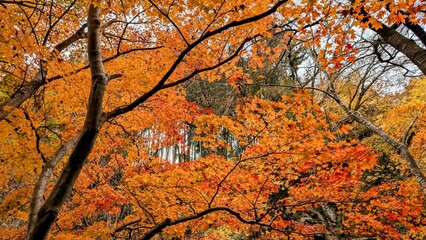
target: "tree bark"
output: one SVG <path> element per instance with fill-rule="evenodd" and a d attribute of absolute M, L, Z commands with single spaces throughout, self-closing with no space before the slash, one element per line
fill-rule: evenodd
<path fill-rule="evenodd" d="M 424 29 L 418 24 L 414 24 L 408 21 L 404 25 L 414 33 L 423 44 L 425 47 L 426 45 L 426 33 Z"/>
<path fill-rule="evenodd" d="M 36 223 L 37 215 L 41 207 L 43 200 L 44 193 L 46 189 L 47 184 L 50 178 L 53 171 L 57 164 L 71 148 L 76 142 L 77 138 L 74 138 L 67 141 L 43 167 L 36 184 L 34 188 L 34 191 L 30 202 L 29 213 L 27 229 L 27 233 L 31 232 L 34 224 Z"/>
<path fill-rule="evenodd" d="M 99 7 L 94 7 L 92 3 L 89 8 L 88 21 L 88 50 L 90 66 L 92 78 L 92 87 L 90 93 L 85 123 L 74 148 L 58 180 L 43 206 L 40 209 L 33 223 L 33 227 L 27 235 L 27 239 L 36 240 L 41 240 L 46 239 L 51 226 L 55 220 L 60 210 L 71 191 L 86 160 L 94 145 L 99 132 L 106 119 L 105 115 L 102 110 L 102 102 L 107 83 L 107 77 L 103 66 L 100 48 L 100 28 Z"/>
<path fill-rule="evenodd" d="M 374 30 L 383 40 L 383 41 L 387 43 L 393 47 L 397 50 L 405 55 L 426 75 L 426 50 L 417 45 L 414 41 L 404 36 L 392 28 L 382 24 L 382 28 L 376 30 L 373 28 L 370 29 Z"/>

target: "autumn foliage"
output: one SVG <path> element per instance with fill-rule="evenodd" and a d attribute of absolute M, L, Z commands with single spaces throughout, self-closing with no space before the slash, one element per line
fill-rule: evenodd
<path fill-rule="evenodd" d="M 0 202 L 0 239 L 355 239 L 421 239 L 426 237 L 426 215 L 425 204 L 426 182 L 425 80 L 426 66 L 424 1 L 352 1 L 346 2 L 269 0 L 248 2 L 231 0 L 211 1 L 0 1 Z M 393 76 L 395 69 L 407 71 L 403 78 L 410 83 L 399 90 L 387 89 L 381 84 Z M 411 35 L 397 28 L 405 28 Z"/>

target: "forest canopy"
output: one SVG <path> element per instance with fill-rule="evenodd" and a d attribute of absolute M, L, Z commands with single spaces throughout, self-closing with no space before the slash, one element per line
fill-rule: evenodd
<path fill-rule="evenodd" d="M 426 2 L 418 0 L 360 0 L 342 1 L 284 0 L 240 1 L 236 0 L 56 1 L 41 0 L 17 1 L 0 0 L 0 208 L 0 239 L 338 239 L 422 239 L 426 237 L 426 92 Z"/>

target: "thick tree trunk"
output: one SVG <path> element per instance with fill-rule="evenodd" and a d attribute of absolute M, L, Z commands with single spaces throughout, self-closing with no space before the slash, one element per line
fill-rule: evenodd
<path fill-rule="evenodd" d="M 32 223 L 33 227 L 28 234 L 27 239 L 36 240 L 43 240 L 47 237 L 50 227 L 55 220 L 61 208 L 71 191 L 87 157 L 89 154 L 95 142 L 99 129 L 97 128 L 92 128 L 84 127 L 83 132 L 80 137 L 77 144 L 72 153 L 51 193 L 49 195 L 46 201 L 39 211 L 34 223 Z"/>
<path fill-rule="evenodd" d="M 73 150 L 59 178 L 44 204 L 40 209 L 34 222 L 29 224 L 34 226 L 29 231 L 26 239 L 37 240 L 41 240 L 46 239 L 52 224 L 55 220 L 60 210 L 71 191 L 86 160 L 94 145 L 99 132 L 106 119 L 106 117 L 102 110 L 102 102 L 107 83 L 107 78 L 103 66 L 100 48 L 100 30 L 99 7 L 94 8 L 93 3 L 90 7 L 88 17 L 88 50 L 90 66 L 92 77 L 92 86 L 89 98 L 89 102 L 87 108 L 87 114 L 84 126 Z"/>
<path fill-rule="evenodd" d="M 426 75 L 426 50 L 417 45 L 414 41 L 406 37 L 399 33 L 394 29 L 382 24 L 382 28 L 375 30 L 372 28 L 383 40 L 385 42 L 393 47 L 405 55 Z"/>

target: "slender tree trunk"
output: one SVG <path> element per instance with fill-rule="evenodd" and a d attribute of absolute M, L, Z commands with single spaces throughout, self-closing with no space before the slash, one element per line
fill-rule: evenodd
<path fill-rule="evenodd" d="M 40 209 L 34 222 L 29 224 L 34 225 L 27 235 L 27 239 L 36 240 L 41 240 L 46 239 L 52 224 L 55 220 L 60 210 L 71 191 L 86 160 L 94 145 L 99 132 L 106 119 L 106 115 L 102 110 L 102 102 L 107 83 L 107 77 L 104 70 L 100 48 L 100 28 L 99 7 L 94 7 L 92 3 L 89 8 L 88 21 L 88 50 L 90 66 L 92 78 L 92 85 L 87 108 L 87 114 L 84 126 L 79 136 L 76 144 L 58 180 L 43 206 Z"/>
<path fill-rule="evenodd" d="M 394 139 L 386 133 L 380 128 L 376 126 L 363 117 L 359 112 L 350 110 L 343 102 L 340 98 L 336 93 L 333 86 L 331 84 L 331 94 L 344 111 L 357 122 L 363 125 L 373 132 L 379 136 L 385 141 L 391 145 L 406 161 L 410 170 L 410 173 L 415 177 L 417 181 L 420 185 L 422 189 L 424 194 L 426 195 L 426 178 L 418 165 L 416 161 L 409 151 L 407 145 Z"/>
<path fill-rule="evenodd" d="M 426 177 L 420 169 L 416 161 L 409 151 L 407 147 L 404 143 L 397 141 L 384 132 L 381 128 L 375 126 L 363 117 L 360 113 L 355 111 L 351 113 L 353 119 L 360 123 L 366 127 L 371 131 L 378 135 L 384 140 L 390 144 L 406 161 L 409 167 L 410 171 L 422 187 L 424 194 L 426 194 Z"/>
<path fill-rule="evenodd" d="M 43 198 L 46 187 L 49 180 L 53 171 L 57 164 L 71 148 L 76 142 L 77 138 L 74 138 L 67 141 L 43 167 L 37 182 L 34 188 L 34 191 L 30 202 L 28 222 L 27 233 L 30 233 L 37 219 L 37 215 L 40 209 L 43 202 Z"/>

